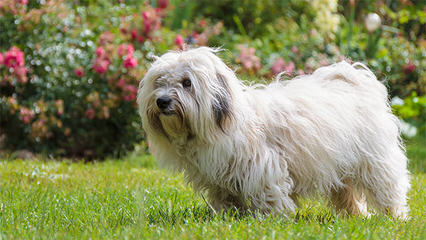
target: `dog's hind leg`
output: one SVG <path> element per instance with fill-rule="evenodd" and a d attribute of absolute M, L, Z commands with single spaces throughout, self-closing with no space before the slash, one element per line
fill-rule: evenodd
<path fill-rule="evenodd" d="M 226 190 L 222 188 L 218 187 L 211 187 L 208 191 L 208 196 L 209 202 L 211 206 L 216 212 L 225 211 L 226 211 L 233 208 L 239 211 L 244 211 L 248 208 L 247 207 L 246 203 L 242 197 L 233 195 Z"/>
<path fill-rule="evenodd" d="M 387 158 L 381 159 L 373 159 L 369 161 L 366 168 L 362 169 L 363 174 L 362 183 L 366 191 L 368 201 L 379 210 L 396 218 L 406 219 L 408 214 L 407 199 L 407 193 L 410 187 L 409 178 L 409 173 L 406 167 L 406 158 L 401 149 L 395 147 L 395 149 L 389 149 Z"/>
<path fill-rule="evenodd" d="M 356 215 L 367 216 L 368 214 L 367 207 L 367 203 L 365 197 L 359 189 L 357 189 L 353 186 L 351 182 L 347 182 L 344 187 L 337 189 L 333 189 L 330 194 L 330 198 L 338 213 L 345 213 L 351 215 Z"/>
<path fill-rule="evenodd" d="M 400 172 L 399 174 L 395 174 L 390 170 L 381 169 L 382 173 L 381 175 L 373 176 L 375 177 L 370 176 L 370 178 L 366 184 L 366 192 L 368 196 L 368 200 L 379 210 L 396 218 L 406 219 L 408 216 L 407 197 L 406 197 L 409 187 L 409 178 L 408 173 L 404 172 Z"/>

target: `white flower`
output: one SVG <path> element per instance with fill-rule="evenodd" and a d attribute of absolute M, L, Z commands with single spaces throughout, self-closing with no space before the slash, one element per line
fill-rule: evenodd
<path fill-rule="evenodd" d="M 396 96 L 397 97 L 392 98 L 391 103 L 392 106 L 396 105 L 401 106 L 404 104 L 404 100 Z"/>
<path fill-rule="evenodd" d="M 365 19 L 365 25 L 367 29 L 369 32 L 373 32 L 379 28 L 381 24 L 381 20 L 379 15 L 375 13 L 369 13 Z"/>
<path fill-rule="evenodd" d="M 320 33 L 324 36 L 327 36 L 334 39 L 334 33 L 337 32 L 340 20 L 339 15 L 335 12 L 337 12 L 337 0 L 312 0 L 311 4 L 316 13 L 316 17 L 314 21 L 315 24 Z"/>

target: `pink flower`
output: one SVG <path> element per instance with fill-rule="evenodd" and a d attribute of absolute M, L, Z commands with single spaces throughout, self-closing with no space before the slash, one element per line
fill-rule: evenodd
<path fill-rule="evenodd" d="M 80 77 L 80 78 L 84 76 L 84 70 L 81 68 L 77 68 L 74 70 L 74 74 L 79 77 Z"/>
<path fill-rule="evenodd" d="M 275 75 L 279 73 L 284 71 L 285 72 L 288 74 L 293 74 L 293 73 L 295 69 L 295 64 L 291 61 L 288 63 L 286 63 L 280 56 L 280 58 L 276 60 L 271 68 L 272 73 Z"/>
<path fill-rule="evenodd" d="M 0 65 L 4 64 L 4 58 L 2 53 L 0 53 Z"/>
<path fill-rule="evenodd" d="M 27 71 L 25 67 L 24 66 L 20 66 L 20 67 L 15 68 L 15 73 L 18 77 L 18 81 L 22 83 L 26 83 L 27 82 L 27 78 L 26 75 Z"/>
<path fill-rule="evenodd" d="M 164 9 L 168 7 L 169 3 L 169 0 L 158 0 L 157 3 L 157 4 L 160 9 Z"/>
<path fill-rule="evenodd" d="M 158 11 L 162 9 L 155 9 L 151 7 L 149 7 L 146 11 L 142 12 L 143 22 L 143 29 L 142 31 L 145 37 L 149 39 L 151 38 L 154 31 L 158 30 L 161 26 L 161 13 Z"/>
<path fill-rule="evenodd" d="M 297 75 L 305 75 L 304 71 L 300 69 L 298 70 L 297 71 Z"/>
<path fill-rule="evenodd" d="M 84 113 L 85 117 L 87 117 L 89 119 L 93 119 L 95 116 L 95 112 L 93 108 L 91 108 L 85 111 L 87 112 Z"/>
<path fill-rule="evenodd" d="M 134 52 L 135 51 L 134 48 L 132 44 L 122 44 L 119 46 L 118 53 L 121 56 L 128 55 L 132 55 Z"/>
<path fill-rule="evenodd" d="M 291 49 L 292 52 L 296 54 L 298 53 L 298 49 L 297 46 L 293 46 Z"/>
<path fill-rule="evenodd" d="M 129 53 L 123 63 L 123 66 L 126 68 L 133 68 L 137 66 L 137 59 L 136 59 L 130 54 Z"/>
<path fill-rule="evenodd" d="M 95 52 L 98 57 L 102 57 L 105 53 L 105 51 L 102 47 L 98 47 Z"/>
<path fill-rule="evenodd" d="M 108 59 L 105 59 L 97 58 L 93 66 L 93 68 L 97 73 L 101 74 L 105 73 L 108 69 L 110 62 Z"/>
<path fill-rule="evenodd" d="M 285 62 L 282 57 L 281 59 L 281 57 L 277 59 L 273 64 L 271 68 L 271 69 L 273 75 L 277 75 L 278 74 L 284 70 Z"/>
<path fill-rule="evenodd" d="M 323 66 L 329 65 L 329 62 L 327 58 L 325 57 L 324 57 L 320 60 L 320 64 Z"/>
<path fill-rule="evenodd" d="M 180 48 L 179 49 L 183 50 L 184 48 L 184 40 L 182 36 L 178 34 L 175 39 L 174 41 L 175 45 L 176 45 Z"/>
<path fill-rule="evenodd" d="M 137 35 L 138 42 L 143 43 L 145 39 L 144 38 L 143 36 L 139 35 L 138 37 Z"/>
<path fill-rule="evenodd" d="M 138 33 L 136 29 L 133 29 L 131 32 L 131 36 L 132 40 L 136 40 L 138 37 Z"/>
<path fill-rule="evenodd" d="M 135 86 L 131 85 L 126 85 L 128 86 L 125 86 L 124 90 L 126 94 L 124 97 L 124 100 L 127 101 L 132 101 L 136 99 L 137 92 L 137 88 Z"/>
<path fill-rule="evenodd" d="M 15 68 L 15 74 L 20 77 L 25 77 L 27 72 L 26 68 L 22 66 Z"/>
<path fill-rule="evenodd" d="M 252 47 L 247 48 L 243 45 L 239 45 L 238 47 L 240 51 L 239 58 L 238 56 L 237 61 L 242 63 L 244 69 L 250 72 L 255 72 L 261 68 L 260 58 L 256 56 L 255 53 L 256 50 Z"/>
<path fill-rule="evenodd" d="M 125 85 L 125 83 L 126 83 L 124 79 L 120 79 L 118 82 L 117 86 L 123 89 Z"/>
<path fill-rule="evenodd" d="M 293 73 L 295 69 L 295 65 L 294 62 L 290 61 L 284 68 L 285 71 L 290 74 L 294 74 Z"/>
<path fill-rule="evenodd" d="M 34 117 L 34 113 L 31 109 L 24 107 L 23 106 L 20 110 L 20 114 L 19 119 L 25 123 L 25 124 L 29 124 L 30 122 Z"/>
<path fill-rule="evenodd" d="M 19 67 L 24 65 L 24 53 L 18 48 L 14 46 L 11 49 L 4 54 L 4 64 L 9 68 L 14 68 Z"/>
<path fill-rule="evenodd" d="M 27 5 L 28 4 L 28 0 L 19 0 L 19 3 L 23 5 Z"/>

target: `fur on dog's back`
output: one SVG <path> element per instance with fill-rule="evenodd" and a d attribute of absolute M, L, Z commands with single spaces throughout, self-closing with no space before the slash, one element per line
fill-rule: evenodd
<path fill-rule="evenodd" d="M 377 80 L 373 73 L 364 66 L 359 64 L 352 65 L 342 62 L 331 66 L 320 68 L 311 75 L 303 76 L 284 82 L 275 82 L 260 89 L 256 88 L 247 89 L 249 101 L 264 125 L 264 131 L 270 131 L 270 134 L 265 134 L 265 144 L 280 146 L 289 166 L 289 170 L 295 182 L 295 192 L 302 193 L 312 192 L 314 188 L 319 188 L 322 192 L 327 192 L 331 189 L 341 187 L 345 179 L 359 177 L 360 167 L 370 168 L 369 161 L 385 162 L 390 165 L 399 166 L 400 171 L 406 171 L 406 159 L 400 146 L 397 118 L 391 114 L 385 86 Z M 260 108 L 259 101 L 265 102 Z"/>

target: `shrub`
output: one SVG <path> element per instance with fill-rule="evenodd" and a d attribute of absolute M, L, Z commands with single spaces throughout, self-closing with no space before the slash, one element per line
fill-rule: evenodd
<path fill-rule="evenodd" d="M 0 0 L 0 125 L 1 140 L 6 135 L 6 147 L 11 150 L 24 149 L 56 155 L 92 158 L 100 158 L 110 155 L 120 156 L 144 138 L 135 103 L 137 85 L 149 65 L 152 55 L 160 55 L 169 50 L 180 50 L 192 46 L 218 46 L 227 49 L 219 54 L 242 76 L 254 81 L 271 78 L 283 70 L 292 76 L 309 73 L 321 66 L 343 60 L 364 62 L 383 80 L 387 81 L 392 96 L 407 97 L 404 107 L 394 107 L 396 113 L 410 123 L 420 127 L 424 123 L 423 110 L 408 111 L 412 114 L 408 118 L 404 109 L 419 109 L 415 99 L 423 99 L 426 91 L 424 33 L 425 14 L 416 0 L 412 4 L 375 1 L 368 4 L 356 1 L 334 1 L 212 1 L 165 0 L 153 1 L 133 0 L 117 2 L 104 0 L 52 1 Z M 384 27 L 370 34 L 363 25 L 363 18 L 369 13 L 379 9 Z M 410 96 L 411 92 L 416 92 L 418 97 Z"/>
<path fill-rule="evenodd" d="M 118 32 L 121 23 L 110 26 L 110 30 L 103 31 L 109 23 L 94 27 L 82 21 L 85 12 L 82 6 L 76 12 L 59 2 L 49 1 L 45 4 L 40 4 L 33 7 L 13 2 L 10 8 L 2 8 L 0 22 L 8 34 L 1 34 L 3 51 L 0 71 L 3 77 L 0 85 L 1 95 L 1 133 L 6 135 L 6 147 L 10 149 L 24 149 L 56 155 L 92 158 L 102 158 L 109 155 L 117 156 L 133 148 L 134 144 L 142 140 L 143 134 L 136 108 L 136 100 L 137 86 L 144 73 L 149 47 L 140 47 L 150 44 L 161 22 L 150 22 L 143 18 L 145 28 L 153 27 L 148 31 L 144 31 L 144 40 L 138 40 L 138 48 L 128 41 L 127 35 Z M 144 12 L 154 10 L 148 6 L 143 6 Z M 13 38 L 13 33 L 17 33 L 19 39 Z M 12 38 L 12 41 L 6 41 L 8 36 Z M 101 34 L 95 34 L 98 30 Z"/>

